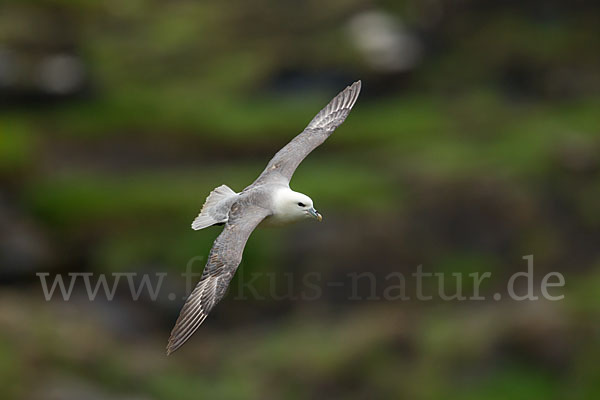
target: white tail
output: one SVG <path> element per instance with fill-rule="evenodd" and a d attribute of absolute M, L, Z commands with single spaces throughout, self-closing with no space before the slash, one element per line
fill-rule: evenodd
<path fill-rule="evenodd" d="M 227 221 L 228 211 L 229 211 L 227 206 L 219 203 L 237 194 L 234 191 L 226 185 L 221 185 L 213 190 L 206 199 L 206 200 L 199 214 L 192 223 L 192 229 L 199 230 L 218 223 L 222 223 Z"/>

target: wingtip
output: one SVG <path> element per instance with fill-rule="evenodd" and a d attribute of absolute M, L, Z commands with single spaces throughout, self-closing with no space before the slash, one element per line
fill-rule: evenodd
<path fill-rule="evenodd" d="M 166 348 L 166 355 L 169 356 L 171 355 L 179 349 L 187 340 L 187 339 L 182 343 L 178 343 L 176 339 L 177 339 L 175 335 L 175 330 L 177 327 L 177 323 L 176 325 L 171 333 Z"/>
<path fill-rule="evenodd" d="M 307 126 L 308 129 L 315 129 L 324 128 L 328 126 L 332 127 L 332 131 L 343 122 L 347 114 L 353 107 L 357 100 L 360 93 L 362 82 L 359 80 L 348 86 L 330 101 L 327 106 L 320 111 Z M 343 110 L 346 110 L 346 115 L 336 119 L 335 114 Z"/>
<path fill-rule="evenodd" d="M 167 346 L 166 347 L 166 355 L 167 357 L 174 353 L 179 347 L 174 346 L 173 339 L 172 341 L 172 337 L 171 337 L 168 342 Z"/>
<path fill-rule="evenodd" d="M 362 85 L 362 80 L 357 80 L 351 85 L 346 88 L 344 95 L 346 97 L 346 101 L 344 102 L 343 107 L 351 109 L 354 105 L 360 93 Z"/>
<path fill-rule="evenodd" d="M 167 343 L 166 348 L 166 355 L 169 356 L 179 349 L 183 344 L 184 343 L 178 343 L 176 339 L 177 339 L 176 333 L 179 325 L 179 318 L 172 330 Z"/>
<path fill-rule="evenodd" d="M 346 93 L 350 91 L 354 91 L 356 90 L 360 91 L 361 85 L 362 87 L 362 81 L 360 80 L 358 80 L 354 82 L 346 87 L 341 93 Z"/>

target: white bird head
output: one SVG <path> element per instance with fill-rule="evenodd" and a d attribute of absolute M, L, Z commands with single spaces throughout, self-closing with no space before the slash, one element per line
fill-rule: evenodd
<path fill-rule="evenodd" d="M 276 211 L 275 218 L 292 222 L 303 219 L 309 218 L 313 218 L 320 222 L 322 220 L 322 216 L 314 208 L 312 199 L 306 195 L 286 188 L 286 189 L 279 191 L 275 197 L 275 208 Z"/>

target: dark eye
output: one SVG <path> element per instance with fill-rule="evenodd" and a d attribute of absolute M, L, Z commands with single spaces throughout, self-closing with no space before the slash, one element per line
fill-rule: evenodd
<path fill-rule="evenodd" d="M 304 207 L 305 207 L 305 204 L 301 202 L 297 203 L 299 205 L 297 206 Z"/>

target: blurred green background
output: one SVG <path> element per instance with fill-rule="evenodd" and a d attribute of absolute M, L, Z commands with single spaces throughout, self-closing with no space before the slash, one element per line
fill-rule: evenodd
<path fill-rule="evenodd" d="M 233 1 L 214 2 L 139 0 L 94 2 L 82 0 L 1 1 L 0 7 L 0 390 L 2 399 L 273 399 L 328 398 L 361 399 L 600 399 L 600 5 L 590 1 L 373 0 Z M 220 228 L 195 232 L 188 228 L 210 190 L 224 182 L 239 191 L 257 176 L 273 154 L 302 129 L 333 95 L 358 78 L 364 82 L 360 99 L 345 124 L 300 166 L 291 184 L 294 189 L 311 195 L 325 222 L 303 224 L 281 230 L 257 230 L 250 239 L 233 289 L 262 273 L 256 283 L 257 295 L 240 301 L 232 290 L 183 349 L 167 359 L 163 350 L 186 291 L 182 275 L 190 258 L 206 256 Z M 397 271 L 409 276 L 420 264 L 426 272 L 491 272 L 494 276 L 481 288 L 488 301 L 370 301 L 369 281 L 358 288 L 361 300 L 353 300 L 350 286 L 329 287 L 326 282 L 347 281 L 348 274 L 368 271 L 376 275 L 377 294 L 382 295 L 388 274 Z M 37 272 L 66 273 L 168 272 L 159 299 L 133 301 L 126 284 L 119 285 L 113 302 L 100 295 L 90 302 L 80 281 L 69 301 L 45 301 Z M 508 277 L 527 268 L 522 256 L 534 254 L 536 288 L 545 273 L 559 270 L 566 278 L 563 301 L 492 301 L 491 293 L 505 293 Z M 273 293 L 300 293 L 306 273 L 319 272 L 322 294 L 318 299 L 274 298 Z"/>

